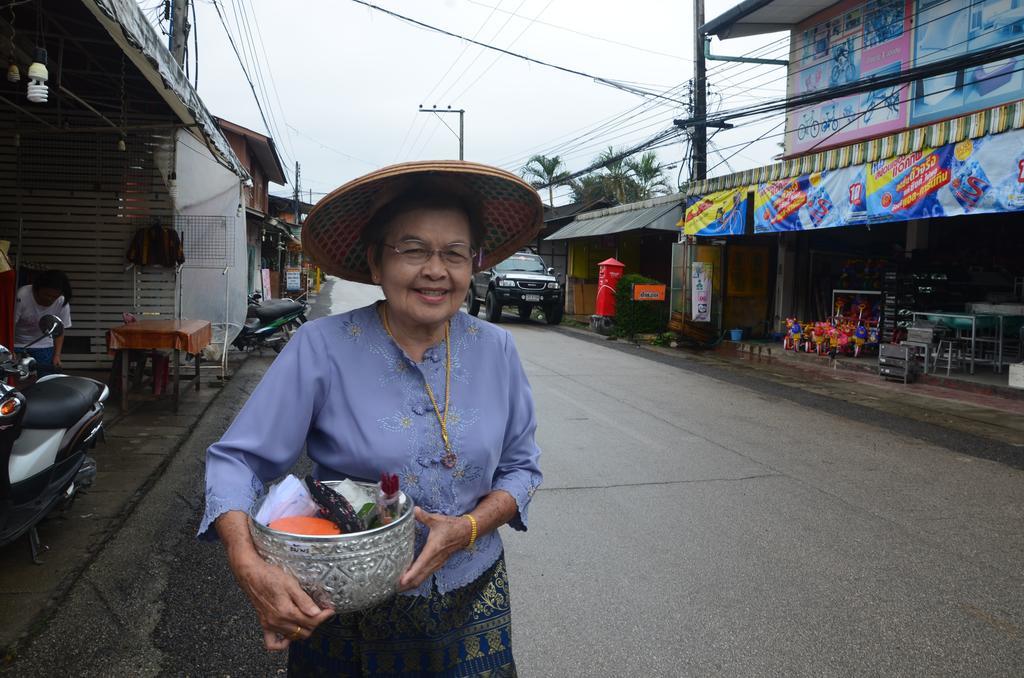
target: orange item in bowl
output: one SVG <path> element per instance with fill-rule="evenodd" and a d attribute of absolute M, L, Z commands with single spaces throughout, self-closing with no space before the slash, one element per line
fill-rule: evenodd
<path fill-rule="evenodd" d="M 340 535 L 342 531 L 331 521 L 323 518 L 302 516 L 291 516 L 277 519 L 269 524 L 270 529 L 294 534 L 309 535 Z"/>

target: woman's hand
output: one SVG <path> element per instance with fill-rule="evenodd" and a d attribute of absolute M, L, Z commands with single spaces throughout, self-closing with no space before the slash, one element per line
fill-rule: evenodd
<path fill-rule="evenodd" d="M 318 625 L 329 619 L 336 613 L 331 609 L 321 609 L 301 588 L 295 578 L 278 567 L 265 562 L 257 554 L 247 557 L 238 562 L 230 561 L 231 567 L 240 586 L 253 604 L 264 632 L 264 640 L 267 650 L 278 651 L 287 649 L 291 641 L 307 639 Z"/>
<path fill-rule="evenodd" d="M 429 529 L 428 538 L 419 556 L 399 580 L 399 590 L 403 591 L 417 588 L 431 575 L 443 566 L 451 555 L 468 546 L 472 528 L 470 523 L 466 518 L 429 513 L 417 507 L 415 511 L 415 519 Z"/>

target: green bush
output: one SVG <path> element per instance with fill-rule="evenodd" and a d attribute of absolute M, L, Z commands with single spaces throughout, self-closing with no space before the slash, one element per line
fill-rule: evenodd
<path fill-rule="evenodd" d="M 618 282 L 616 288 L 616 313 L 614 335 L 628 337 L 638 334 L 653 333 L 660 333 L 665 330 L 668 318 L 668 307 L 667 302 L 656 302 L 650 301 L 636 302 L 632 301 L 632 284 L 662 284 L 658 281 L 638 274 L 626 274 Z"/>

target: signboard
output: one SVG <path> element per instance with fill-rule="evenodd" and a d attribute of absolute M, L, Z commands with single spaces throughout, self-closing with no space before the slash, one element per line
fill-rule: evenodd
<path fill-rule="evenodd" d="M 633 291 L 632 298 L 635 301 L 664 301 L 666 298 L 666 285 L 662 284 L 635 284 L 631 287 Z"/>
<path fill-rule="evenodd" d="M 272 288 L 270 274 L 270 269 L 261 269 L 261 276 L 262 298 L 265 299 L 272 299 Z"/>
<path fill-rule="evenodd" d="M 748 204 L 748 186 L 714 193 L 688 200 L 683 226 L 685 235 L 713 236 L 734 235 L 742 235 L 745 229 Z"/>
<path fill-rule="evenodd" d="M 864 165 L 761 184 L 755 189 L 754 224 L 756 233 L 811 230 L 821 228 L 981 213 L 1024 211 L 1024 129 L 967 140 L 933 149 L 929 148 Z"/>
<path fill-rule="evenodd" d="M 970 54 L 1019 42 L 1024 31 L 1024 6 L 1017 0 L 846 0 L 826 9 L 797 26 L 791 33 L 787 96 L 792 97 L 844 86 L 874 76 L 896 76 L 913 68 L 962 58 Z M 1024 98 L 1024 72 L 1020 56 L 1010 57 L 872 91 L 836 97 L 787 112 L 786 154 L 796 156 L 998 106 Z"/>
<path fill-rule="evenodd" d="M 301 268 L 288 268 L 286 271 L 286 290 L 289 292 L 294 292 L 301 291 Z"/>
<path fill-rule="evenodd" d="M 692 266 L 691 283 L 692 321 L 710 322 L 711 318 L 712 263 L 694 262 Z"/>
<path fill-rule="evenodd" d="M 820 13 L 796 27 L 792 35 L 788 87 L 790 97 L 844 86 L 871 77 L 899 74 L 911 64 L 911 0 L 848 0 Z M 792 156 L 897 131 L 907 126 L 909 85 L 900 84 L 874 91 L 852 94 L 790 111 L 787 120 L 786 153 Z M 950 0 L 937 0 L 945 6 Z"/>

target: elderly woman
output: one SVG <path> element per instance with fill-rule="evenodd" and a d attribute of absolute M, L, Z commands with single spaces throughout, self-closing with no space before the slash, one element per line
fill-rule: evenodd
<path fill-rule="evenodd" d="M 460 311 L 475 265 L 491 266 L 534 237 L 541 224 L 542 205 L 535 191 L 516 176 L 471 162 L 408 163 L 386 168 L 346 184 L 317 204 L 304 226 L 304 243 L 323 269 L 348 280 L 380 284 L 386 300 L 371 306 L 304 324 L 282 351 L 222 439 L 208 450 L 206 511 L 199 534 L 215 531 L 225 545 L 230 568 L 256 610 L 268 650 L 288 649 L 290 675 L 364 675 L 515 676 L 511 645 L 509 587 L 498 526 L 526 530 L 528 504 L 541 481 L 532 394 L 510 334 Z M 397 473 L 403 490 L 416 502 L 417 538 L 415 560 L 399 581 L 401 594 L 377 608 L 342 616 L 318 607 L 289 574 L 259 558 L 248 531 L 248 513 L 266 483 L 287 472 L 305 448 L 319 479 L 376 479 L 382 472 Z"/>

